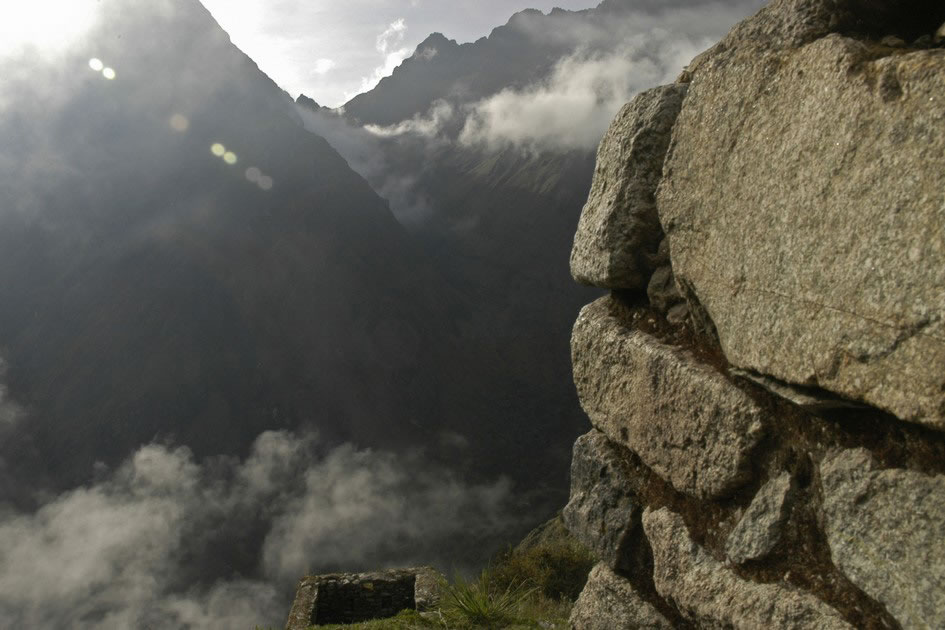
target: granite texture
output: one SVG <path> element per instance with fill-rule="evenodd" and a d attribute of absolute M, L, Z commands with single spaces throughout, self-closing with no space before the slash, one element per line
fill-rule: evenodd
<path fill-rule="evenodd" d="M 604 564 L 599 564 L 591 572 L 584 590 L 574 605 L 569 621 L 573 630 L 672 630 L 674 626 L 655 608 L 638 594 L 628 580 L 616 574 Z"/>
<path fill-rule="evenodd" d="M 626 552 L 633 536 L 637 531 L 641 508 L 639 500 L 632 492 L 633 483 L 628 477 L 620 452 L 596 429 L 576 440 L 572 458 L 570 499 L 562 514 L 565 525 L 576 538 L 595 553 L 602 562 L 612 569 L 630 569 Z"/>
<path fill-rule="evenodd" d="M 725 356 L 733 364 L 792 384 L 817 387 L 879 407 L 903 419 L 945 430 L 945 371 L 930 366 L 945 366 L 945 190 L 941 184 L 945 155 L 945 50 L 901 50 L 831 34 L 786 51 L 772 43 L 754 39 L 708 57 L 696 70 L 676 126 L 658 197 L 660 219 L 670 241 L 674 274 L 714 325 Z M 762 20 L 751 27 L 762 31 L 772 25 Z M 793 44 L 807 43 L 808 37 L 791 37 Z"/>
<path fill-rule="evenodd" d="M 681 517 L 665 508 L 655 511 L 647 509 L 643 517 L 643 527 L 653 549 L 654 563 L 654 581 L 659 594 L 676 604 L 682 614 L 701 628 L 728 628 L 757 630 L 763 628 L 827 630 L 851 629 L 839 613 L 815 597 L 782 583 L 758 583 L 742 579 L 710 555 L 692 540 Z"/>
<path fill-rule="evenodd" d="M 834 562 L 850 579 L 872 597 L 881 602 L 905 629 L 945 628 L 945 475 L 929 475 L 897 469 L 880 470 L 869 452 L 863 449 L 851 449 L 830 454 L 821 465 L 824 500 L 823 510 L 827 537 Z"/>
<path fill-rule="evenodd" d="M 605 297 L 584 308 L 578 318 L 572 336 L 572 358 L 574 378 L 581 404 L 593 424 L 611 440 L 633 450 L 644 463 L 679 490 L 699 498 L 723 497 L 748 479 L 750 454 L 764 434 L 765 413 L 752 399 L 715 368 L 701 362 L 686 350 L 668 345 L 632 326 L 623 316 L 613 298 Z"/>
<path fill-rule="evenodd" d="M 792 488 L 791 474 L 785 472 L 770 480 L 762 486 L 728 538 L 726 546 L 727 557 L 733 562 L 738 563 L 764 558 L 779 542 L 787 516 L 788 499 Z"/>
<path fill-rule="evenodd" d="M 619 112 L 599 147 L 590 195 L 583 209 L 571 254 L 571 273 L 578 282 L 605 288 L 632 289 L 645 289 L 654 267 L 654 260 L 662 235 L 655 203 L 655 192 L 660 178 L 672 128 L 686 92 L 686 86 L 671 85 L 652 89 L 639 94 Z"/>

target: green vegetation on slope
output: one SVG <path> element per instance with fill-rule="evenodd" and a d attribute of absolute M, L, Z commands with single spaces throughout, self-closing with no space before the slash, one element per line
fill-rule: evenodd
<path fill-rule="evenodd" d="M 432 628 L 456 630 L 489 629 L 523 629 L 541 628 L 547 630 L 568 628 L 568 618 L 574 602 L 586 582 L 588 574 L 596 561 L 592 554 L 572 537 L 563 526 L 559 516 L 531 532 L 518 546 L 498 554 L 491 564 L 473 581 L 458 575 L 450 582 L 443 582 L 440 606 L 433 610 L 421 613 L 413 610 L 405 610 L 395 617 L 353 624 L 317 626 L 318 630 L 408 630 Z"/>

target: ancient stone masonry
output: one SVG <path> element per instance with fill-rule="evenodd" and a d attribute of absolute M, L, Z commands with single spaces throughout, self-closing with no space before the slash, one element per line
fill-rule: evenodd
<path fill-rule="evenodd" d="M 437 598 L 439 574 L 432 568 L 425 567 L 417 569 L 406 569 L 357 574 L 328 574 L 305 577 L 300 581 L 294 602 L 287 621 L 286 630 L 304 630 L 312 625 L 348 623 L 391 617 L 406 609 L 424 610 L 431 607 Z"/>
<path fill-rule="evenodd" d="M 594 183 L 578 229 L 570 263 L 575 279 L 613 292 L 582 310 L 572 334 L 572 356 L 576 390 L 594 429 L 575 443 L 570 501 L 563 513 L 565 524 L 601 558 L 573 611 L 573 628 L 945 628 L 945 44 L 938 32 L 945 18 L 945 2 L 924 0 L 775 0 L 693 61 L 675 84 L 644 92 L 620 112 L 600 148 Z"/>

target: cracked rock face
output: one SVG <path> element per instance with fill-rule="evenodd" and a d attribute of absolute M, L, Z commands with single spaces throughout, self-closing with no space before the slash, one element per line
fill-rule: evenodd
<path fill-rule="evenodd" d="M 571 256 L 571 272 L 578 282 L 605 288 L 644 289 L 654 268 L 653 259 L 662 236 L 655 201 L 655 194 L 674 122 L 681 106 L 687 87 L 683 85 L 670 85 L 649 90 L 640 94 L 620 111 L 600 146 L 590 196 L 582 212 Z"/>
<path fill-rule="evenodd" d="M 904 628 L 945 628 L 945 475 L 934 476 L 902 470 L 874 470 L 875 463 L 867 450 L 854 449 L 832 454 L 821 465 L 826 533 L 834 562 L 854 583 L 875 599 L 883 603 Z"/>
<path fill-rule="evenodd" d="M 614 630 L 623 629 L 656 630 L 672 630 L 673 625 L 650 604 L 643 599 L 634 589 L 630 582 L 616 574 L 603 564 L 598 564 L 590 573 L 587 584 L 573 607 L 569 622 L 574 630 Z"/>
<path fill-rule="evenodd" d="M 774 548 L 780 539 L 787 514 L 786 507 L 792 484 L 791 475 L 786 472 L 768 481 L 758 492 L 735 528 L 728 537 L 726 553 L 731 562 L 741 563 L 762 558 Z"/>
<path fill-rule="evenodd" d="M 569 531 L 581 542 L 596 553 L 600 560 L 610 567 L 628 569 L 625 551 L 635 530 L 641 508 L 639 502 L 630 489 L 633 485 L 626 472 L 618 451 L 600 431 L 594 430 L 576 440 L 574 447 L 571 470 L 571 489 L 569 502 L 562 512 L 562 518 Z"/>
<path fill-rule="evenodd" d="M 648 334 L 633 329 L 620 316 L 612 298 L 606 297 L 584 308 L 576 322 L 572 337 L 572 357 L 574 378 L 581 404 L 595 426 L 612 441 L 630 448 L 646 464 L 678 490 L 699 498 L 724 497 L 747 479 L 750 453 L 762 437 L 765 420 L 761 408 L 748 396 L 712 367 L 703 364 L 686 351 L 664 344 Z"/>
<path fill-rule="evenodd" d="M 835 610 L 815 597 L 782 583 L 764 584 L 743 580 L 711 556 L 691 539 L 682 518 L 665 508 L 655 511 L 647 509 L 643 517 L 643 526 L 654 552 L 654 582 L 660 595 L 674 602 L 683 615 L 702 628 L 734 628 L 738 629 L 779 628 L 830 630 L 852 629 Z"/>
<path fill-rule="evenodd" d="M 902 419 L 945 431 L 945 227 L 945 133 L 945 50 L 901 50 L 823 32 L 826 26 L 846 18 L 828 13 L 830 2 L 777 2 L 737 29 L 720 48 L 699 63 L 677 122 L 658 197 L 660 219 L 670 241 L 676 280 L 689 290 L 714 323 L 725 356 L 736 367 L 752 370 L 795 385 L 816 386 L 886 410 Z M 785 50 L 766 40 L 736 36 L 741 32 L 795 33 L 781 23 L 760 18 L 796 4 L 811 9 L 792 18 L 798 32 L 782 40 L 800 48 Z M 892 15 L 892 3 L 874 2 L 871 15 Z"/>

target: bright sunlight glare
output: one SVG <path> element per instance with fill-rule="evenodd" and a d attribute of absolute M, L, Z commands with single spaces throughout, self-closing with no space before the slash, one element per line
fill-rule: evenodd
<path fill-rule="evenodd" d="M 15 54 L 31 48 L 40 53 L 54 53 L 66 48 L 91 28 L 97 17 L 100 4 L 95 0 L 16 0 L 0 2 L 0 56 Z"/>

